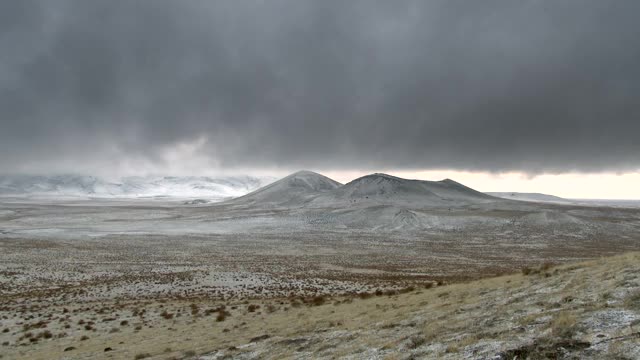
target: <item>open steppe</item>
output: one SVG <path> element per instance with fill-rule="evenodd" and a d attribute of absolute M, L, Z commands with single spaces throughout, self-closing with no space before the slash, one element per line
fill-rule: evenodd
<path fill-rule="evenodd" d="M 550 271 L 551 266 L 640 250 L 640 209 L 523 202 L 493 198 L 449 180 L 438 182 L 409 181 L 378 173 L 341 185 L 312 172 L 301 172 L 240 198 L 216 204 L 200 204 L 182 200 L 124 199 L 47 200 L 23 198 L 3 198 L 0 202 L 0 353 L 5 358 L 132 358 L 148 354 L 161 360 L 207 354 L 205 358 L 233 357 L 258 358 L 328 358 L 443 357 L 490 358 L 545 337 L 557 317 L 567 314 L 582 342 L 571 349 L 595 358 L 610 350 L 596 341 L 627 335 L 638 316 L 632 293 L 637 290 L 637 254 Z M 534 275 L 486 278 L 521 272 L 524 267 L 534 269 Z M 623 354 L 634 341 L 623 339 L 615 350 Z M 582 320 L 591 322 L 587 328 L 578 326 Z"/>

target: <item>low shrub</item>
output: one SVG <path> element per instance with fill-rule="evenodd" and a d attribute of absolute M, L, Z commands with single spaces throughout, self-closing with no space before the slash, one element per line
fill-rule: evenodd
<path fill-rule="evenodd" d="M 629 294 L 625 299 L 624 302 L 625 307 L 630 308 L 628 309 L 640 310 L 640 290 L 639 290 Z"/>
<path fill-rule="evenodd" d="M 410 336 L 407 346 L 411 349 L 415 349 L 421 346 L 426 343 L 426 339 L 425 338 L 421 336 L 416 335 L 411 337 Z"/>
<path fill-rule="evenodd" d="M 320 296 L 317 296 L 313 297 L 311 303 L 315 306 L 319 306 L 324 304 L 326 300 L 324 296 L 318 295 Z"/>
<path fill-rule="evenodd" d="M 197 304 L 191 304 L 190 307 L 191 311 L 191 315 L 193 316 L 197 316 L 200 310 Z"/>
<path fill-rule="evenodd" d="M 553 263 L 547 261 L 542 264 L 540 268 L 541 271 L 547 271 L 553 267 Z"/>
<path fill-rule="evenodd" d="M 175 316 L 174 315 L 173 313 L 170 313 L 165 310 L 162 310 L 164 311 L 160 314 L 163 318 L 169 320 L 167 319 L 171 319 Z"/>
<path fill-rule="evenodd" d="M 523 275 L 527 276 L 533 274 L 533 272 L 534 270 L 530 268 L 525 266 L 526 267 L 522 267 L 521 271 Z"/>
<path fill-rule="evenodd" d="M 576 318 L 571 314 L 567 312 L 559 312 L 553 319 L 550 325 L 553 335 L 560 338 L 571 338 L 575 335 L 576 329 Z"/>
<path fill-rule="evenodd" d="M 216 321 L 219 322 L 225 321 L 228 316 L 230 316 L 230 314 L 229 312 L 224 310 L 220 310 L 216 318 Z"/>

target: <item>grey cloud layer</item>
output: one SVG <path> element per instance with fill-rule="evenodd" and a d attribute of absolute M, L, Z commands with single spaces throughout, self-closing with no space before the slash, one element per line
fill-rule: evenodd
<path fill-rule="evenodd" d="M 49 171 L 113 162 L 114 155 L 158 163 L 158 153 L 177 144 L 207 139 L 200 151 L 220 167 L 389 168 L 448 168 L 502 171 L 628 170 L 640 168 L 640 29 L 638 1 L 297 1 L 174 1 L 156 0 L 36 1 L 0 1 L 0 167 L 5 171 L 19 170 L 28 165 Z"/>

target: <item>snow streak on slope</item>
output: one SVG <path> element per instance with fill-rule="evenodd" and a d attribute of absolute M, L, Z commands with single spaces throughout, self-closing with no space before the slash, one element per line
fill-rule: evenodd
<path fill-rule="evenodd" d="M 139 177 L 126 177 L 113 181 L 91 176 L 68 175 L 46 176 L 11 175 L 7 176 L 0 176 L 0 196 L 69 197 L 117 198 L 156 197 L 194 198 L 203 198 L 214 201 L 243 195 L 273 181 L 272 178 L 243 176 L 205 177 L 161 177 L 157 176 Z"/>

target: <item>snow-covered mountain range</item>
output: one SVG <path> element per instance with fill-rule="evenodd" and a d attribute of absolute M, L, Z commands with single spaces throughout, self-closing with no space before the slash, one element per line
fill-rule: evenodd
<path fill-rule="evenodd" d="M 170 176 L 125 177 L 115 180 L 109 180 L 92 176 L 70 175 L 40 176 L 24 175 L 0 175 L 0 196 L 13 196 L 78 197 L 105 198 L 167 197 L 182 198 L 201 198 L 213 201 L 236 197 L 243 195 L 270 183 L 275 179 L 268 177 L 240 176 L 229 176 L 211 177 L 189 176 L 184 177 Z"/>

